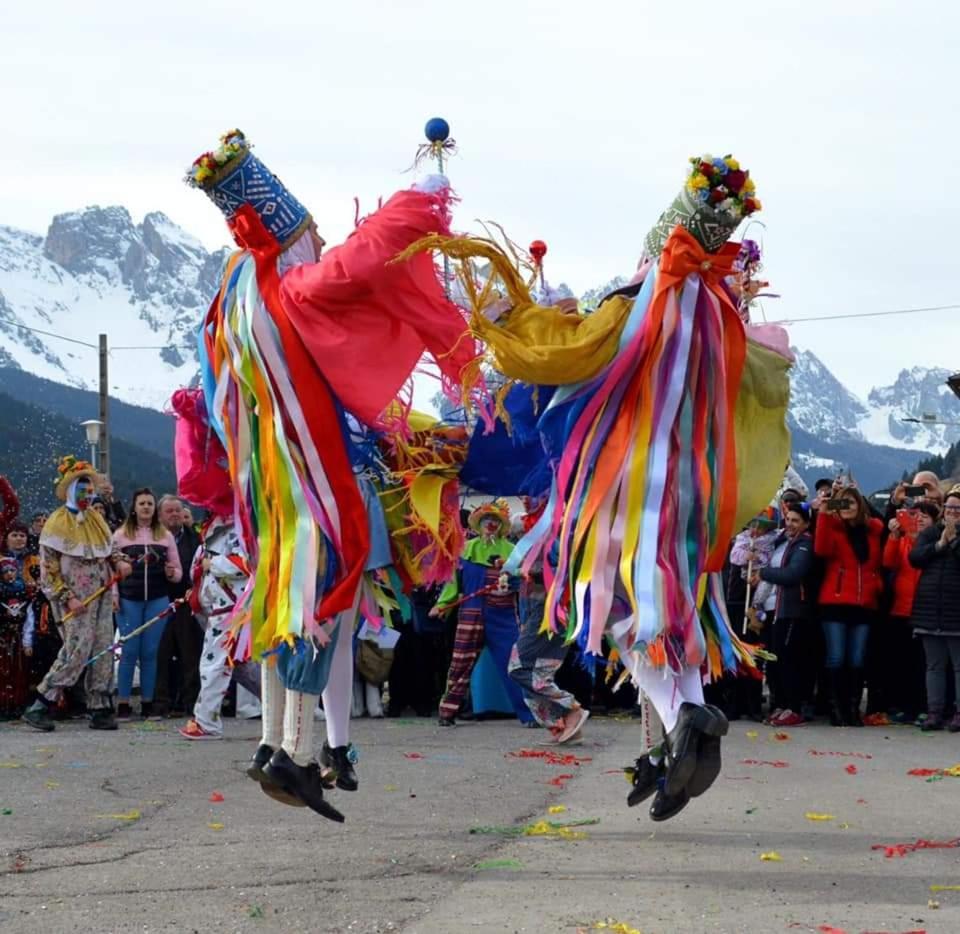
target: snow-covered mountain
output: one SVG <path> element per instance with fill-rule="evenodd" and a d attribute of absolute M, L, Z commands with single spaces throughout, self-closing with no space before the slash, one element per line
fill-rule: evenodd
<path fill-rule="evenodd" d="M 945 383 L 951 372 L 940 368 L 915 367 L 901 371 L 893 385 L 873 388 L 865 400 L 859 399 L 839 382 L 812 351 L 794 349 L 798 359 L 791 373 L 791 403 L 789 417 L 791 428 L 799 428 L 825 441 L 834 442 L 856 440 L 890 447 L 941 453 L 960 438 L 960 401 Z"/>
<path fill-rule="evenodd" d="M 174 389 L 197 378 L 194 332 L 215 291 L 226 250 L 211 253 L 163 214 L 155 211 L 136 224 L 124 207 L 91 208 L 55 216 L 45 236 L 0 225 L 0 367 L 15 367 L 36 375 L 81 388 L 97 388 L 98 370 L 96 351 L 51 335 L 95 345 L 100 331 L 110 336 L 110 392 L 117 399 L 161 409 Z M 884 471 L 901 462 L 907 470 L 919 454 L 940 453 L 960 438 L 960 403 L 945 384 L 947 370 L 918 367 L 902 371 L 893 385 L 874 388 L 864 400 L 847 390 L 812 351 L 797 348 L 789 419 L 796 438 L 795 461 L 806 470 L 828 472 L 856 458 L 866 460 L 869 446 L 886 446 Z M 581 295 L 583 307 L 594 308 L 602 297 L 628 281 L 618 277 Z"/>
<path fill-rule="evenodd" d="M 95 388 L 99 377 L 97 351 L 50 335 L 56 335 L 96 346 L 99 333 L 107 333 L 110 347 L 110 393 L 123 400 L 161 409 L 172 390 L 193 380 L 197 369 L 193 334 L 217 287 L 225 251 L 212 253 L 160 212 L 152 212 L 137 225 L 124 207 L 94 207 L 55 216 L 45 237 L 0 225 L 0 366 L 14 366 L 43 377 L 82 388 Z"/>

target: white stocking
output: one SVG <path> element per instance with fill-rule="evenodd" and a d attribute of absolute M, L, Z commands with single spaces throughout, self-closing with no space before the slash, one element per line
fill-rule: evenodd
<path fill-rule="evenodd" d="M 643 693 L 650 699 L 663 724 L 663 729 L 668 733 L 676 726 L 680 705 L 685 702 L 702 705 L 704 701 L 702 682 L 698 668 L 685 668 L 679 676 L 667 670 L 663 671 L 654 669 L 650 665 L 639 662 L 631 665 L 633 679 Z"/>
<path fill-rule="evenodd" d="M 313 738 L 315 695 L 287 689 L 285 693 L 285 703 L 282 748 L 298 766 L 307 766 L 314 758 Z"/>
<path fill-rule="evenodd" d="M 638 698 L 642 713 L 642 724 L 644 748 L 648 752 L 662 744 L 663 738 L 663 727 L 659 716 L 648 696 L 641 691 Z"/>
<path fill-rule="evenodd" d="M 331 667 L 326 687 L 322 694 L 323 705 L 326 716 L 328 746 L 335 748 L 348 745 L 350 741 L 350 720 L 353 684 L 353 636 L 360 598 L 360 589 L 358 588 L 350 611 L 339 614 L 337 635 Z"/>
<path fill-rule="evenodd" d="M 271 665 L 265 660 L 261 666 L 262 737 L 261 742 L 274 750 L 280 748 L 283 736 L 284 694 L 285 690 L 278 676 L 275 664 Z"/>

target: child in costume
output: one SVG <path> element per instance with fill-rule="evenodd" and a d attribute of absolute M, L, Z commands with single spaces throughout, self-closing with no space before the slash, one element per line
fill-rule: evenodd
<path fill-rule="evenodd" d="M 18 719 L 26 705 L 28 689 L 28 664 L 24 649 L 23 634 L 26 626 L 29 603 L 27 589 L 19 574 L 17 562 L 13 556 L 0 557 L 0 720 Z"/>
<path fill-rule="evenodd" d="M 240 537 L 251 564 L 251 578 L 237 605 L 237 614 L 250 614 L 253 658 L 262 660 L 263 737 L 247 772 L 269 792 L 277 790 L 335 821 L 344 817 L 323 798 L 324 780 L 313 752 L 313 708 L 330 681 L 346 683 L 344 709 L 349 717 L 353 627 L 360 601 L 360 586 L 369 551 L 369 531 L 363 499 L 354 476 L 343 423 L 345 409 L 366 425 L 377 424 L 428 348 L 449 385 L 458 384 L 476 355 L 460 312 L 446 300 L 429 256 L 391 264 L 397 253 L 430 231 L 448 229 L 449 188 L 443 178 L 394 195 L 341 245 L 320 258 L 324 243 L 309 213 L 252 152 L 243 133 L 231 129 L 216 150 L 197 158 L 186 180 L 206 193 L 222 211 L 240 250 L 227 261 L 220 288 L 201 331 L 199 347 L 207 412 L 226 452 Z"/>
<path fill-rule="evenodd" d="M 88 666 L 86 661 L 112 644 L 114 629 L 112 595 L 108 586 L 115 572 L 122 580 L 132 572 L 132 566 L 113 545 L 109 528 L 101 516 L 89 507 L 95 493 L 95 471 L 92 465 L 71 455 L 61 461 L 55 483 L 56 495 L 64 504 L 50 515 L 40 536 L 41 586 L 63 635 L 64 643 L 55 661 L 37 688 L 38 698 L 24 713 L 23 719 L 38 730 L 51 731 L 55 728 L 49 709 L 57 704 L 64 690 L 84 675 L 87 708 L 91 715 L 90 728 L 112 730 L 118 728 L 112 712 L 113 656 L 107 652 Z"/>
<path fill-rule="evenodd" d="M 446 690 L 440 702 L 439 719 L 440 726 L 452 726 L 465 698 L 473 669 L 485 643 L 489 648 L 518 718 L 525 724 L 533 720 L 523 701 L 519 687 L 507 674 L 510 655 L 519 634 L 516 591 L 502 574 L 502 567 L 512 552 L 513 544 L 505 537 L 510 527 L 509 507 L 502 500 L 478 506 L 469 516 L 469 524 L 476 536 L 468 541 L 462 554 L 457 577 L 443 589 L 431 614 L 438 617 L 453 603 L 460 603 L 452 658 L 448 674 Z"/>

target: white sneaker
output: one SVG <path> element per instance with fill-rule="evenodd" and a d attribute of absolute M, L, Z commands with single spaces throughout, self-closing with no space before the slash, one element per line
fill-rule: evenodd
<path fill-rule="evenodd" d="M 351 715 L 352 718 L 362 718 L 366 711 L 364 700 L 364 696 L 363 685 L 359 679 L 355 678 L 353 685 Z"/>
<path fill-rule="evenodd" d="M 371 718 L 383 718 L 384 714 L 381 698 L 380 686 L 365 682 L 364 687 L 366 704 L 366 708 Z"/>

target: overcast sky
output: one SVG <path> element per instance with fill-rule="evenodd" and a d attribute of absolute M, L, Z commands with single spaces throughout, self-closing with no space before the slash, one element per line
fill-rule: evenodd
<path fill-rule="evenodd" d="M 765 304 L 769 320 L 960 303 L 956 253 L 960 195 L 950 180 L 958 171 L 957 103 L 960 5 L 943 0 L 706 3 L 635 0 L 484 0 L 480 3 L 388 0 L 289 0 L 276 4 L 213 0 L 148 4 L 48 2 L 4 4 L 0 17 L 0 81 L 5 143 L 0 149 L 0 223 L 43 232 L 53 214 L 93 204 L 124 204 L 137 219 L 159 208 L 212 247 L 228 242 L 221 216 L 204 197 L 181 183 L 184 168 L 228 127 L 240 126 L 256 145 L 258 154 L 311 209 L 328 241 L 341 239 L 352 227 L 354 195 L 365 209 L 403 185 L 427 117 L 445 116 L 461 149 L 448 172 L 462 199 L 455 221 L 464 230 L 478 218 L 496 220 L 522 245 L 537 237 L 549 243 L 547 277 L 582 291 L 633 269 L 645 232 L 681 186 L 689 154 L 733 152 L 751 172 L 762 200 L 766 274 L 783 298 Z M 793 325 L 793 343 L 814 350 L 855 393 L 892 381 L 901 367 L 932 365 L 960 368 L 960 310 L 880 319 Z"/>

